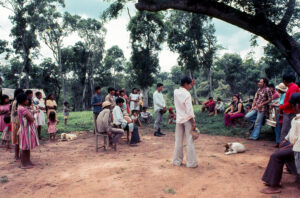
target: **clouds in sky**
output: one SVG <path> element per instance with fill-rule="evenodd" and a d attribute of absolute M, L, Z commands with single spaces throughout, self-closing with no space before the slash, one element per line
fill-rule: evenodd
<path fill-rule="evenodd" d="M 244 57 L 250 52 L 253 51 L 256 58 L 260 58 L 263 54 L 263 46 L 265 46 L 267 42 L 262 39 L 258 39 L 259 46 L 254 48 L 250 46 L 251 34 L 244 30 L 219 20 L 213 18 L 213 23 L 215 24 L 217 40 L 219 45 L 222 45 L 225 49 L 218 52 L 220 56 L 226 53 L 237 53 Z M 130 34 L 127 30 L 127 25 L 129 21 L 129 17 L 126 10 L 118 19 L 112 20 L 105 24 L 107 31 L 105 41 L 106 47 L 105 45 L 106 50 L 114 45 L 118 45 L 124 52 L 125 57 L 129 60 L 131 52 L 129 38 L 130 40 Z M 85 17 L 99 18 L 102 12 L 107 8 L 109 4 L 100 0 L 65 0 L 66 7 L 62 10 Z M 178 55 L 169 50 L 166 44 L 163 44 L 163 49 L 159 54 L 161 70 L 164 71 L 170 71 L 171 67 L 177 64 L 177 59 Z M 0 38 L 11 41 L 13 40 L 9 36 L 12 25 L 8 17 L 11 13 L 7 10 L 0 7 L 1 18 L 0 19 Z M 71 34 L 64 42 L 65 46 L 73 45 L 81 39 L 75 34 Z M 45 57 L 51 57 L 51 53 L 43 43 L 41 46 L 41 59 Z M 130 15 L 134 15 L 135 9 L 133 4 L 129 4 Z"/>

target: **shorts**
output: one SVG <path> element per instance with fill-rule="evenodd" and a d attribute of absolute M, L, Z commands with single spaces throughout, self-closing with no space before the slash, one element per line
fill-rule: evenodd
<path fill-rule="evenodd" d="M 64 119 L 67 120 L 68 118 L 68 116 L 64 116 Z"/>

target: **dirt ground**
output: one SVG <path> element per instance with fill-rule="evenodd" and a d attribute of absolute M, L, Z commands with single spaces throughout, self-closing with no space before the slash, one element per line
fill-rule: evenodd
<path fill-rule="evenodd" d="M 143 142 L 137 147 L 129 147 L 124 143 L 119 145 L 117 153 L 111 150 L 105 152 L 101 150 L 96 154 L 95 149 L 95 139 L 93 134 L 86 132 L 81 133 L 77 140 L 69 142 L 45 142 L 32 152 L 32 160 L 36 165 L 34 169 L 26 170 L 19 169 L 19 163 L 13 162 L 13 152 L 6 152 L 1 148 L 0 163 L 0 177 L 7 176 L 9 182 L 0 184 L 0 197 L 44 198 L 77 197 L 97 198 L 101 197 L 108 198 L 125 198 L 146 197 L 157 198 L 177 197 L 181 198 L 218 197 L 247 197 L 251 198 L 270 197 L 281 197 L 294 198 L 299 197 L 300 191 L 296 189 L 293 176 L 285 174 L 282 181 L 283 185 L 282 193 L 275 196 L 259 194 L 259 190 L 265 187 L 261 181 L 261 177 L 267 164 L 270 154 L 274 151 L 273 142 L 266 142 L 262 141 L 254 142 L 238 138 L 203 135 L 195 142 L 199 165 L 197 169 L 190 169 L 183 167 L 173 167 L 172 158 L 174 143 L 174 133 L 169 133 L 164 137 L 158 138 L 153 136 L 151 129 L 144 128 L 140 130 Z M 243 142 L 247 148 L 247 153 L 228 156 L 224 155 L 224 143 L 235 141 Z"/>

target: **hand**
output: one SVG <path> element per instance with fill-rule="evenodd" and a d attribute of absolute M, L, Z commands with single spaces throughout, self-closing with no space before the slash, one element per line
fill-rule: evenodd
<path fill-rule="evenodd" d="M 107 135 L 110 136 L 112 135 L 111 131 L 107 131 Z"/>
<path fill-rule="evenodd" d="M 232 112 L 230 112 L 227 114 L 231 116 L 232 114 Z"/>
<path fill-rule="evenodd" d="M 262 104 L 258 104 L 257 107 L 260 108 L 262 107 Z"/>
<path fill-rule="evenodd" d="M 196 124 L 194 120 L 192 123 L 192 130 L 194 131 L 196 128 Z"/>
<path fill-rule="evenodd" d="M 284 140 L 280 142 L 279 148 L 281 148 L 283 145 L 287 143 L 287 140 Z"/>

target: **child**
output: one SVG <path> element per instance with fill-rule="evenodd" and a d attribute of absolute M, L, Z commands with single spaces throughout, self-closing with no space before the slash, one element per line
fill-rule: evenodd
<path fill-rule="evenodd" d="M 171 124 L 175 124 L 176 122 L 176 113 L 172 111 L 174 110 L 170 107 L 169 110 L 169 117 L 168 115 L 169 119 L 169 122 L 167 123 Z"/>
<path fill-rule="evenodd" d="M 67 125 L 67 122 L 70 110 L 69 107 L 69 103 L 68 102 L 64 102 L 64 110 L 63 108 L 64 114 L 64 124 Z"/>
<path fill-rule="evenodd" d="M 48 122 L 48 133 L 50 134 L 49 139 L 51 140 L 55 140 L 56 132 L 58 131 L 56 127 L 56 125 L 57 125 L 59 121 L 56 118 L 56 113 L 54 112 L 50 112 Z"/>
<path fill-rule="evenodd" d="M 147 112 L 147 107 L 143 107 L 143 111 L 141 113 L 141 121 L 146 123 L 149 124 L 151 122 L 152 118 L 152 114 L 149 112 Z"/>
<path fill-rule="evenodd" d="M 5 124 L 2 136 L 1 139 L 2 137 L 2 144 L 5 145 L 6 145 L 6 150 L 10 149 L 9 144 L 11 137 L 11 124 L 10 122 L 11 120 L 9 115 L 6 115 L 4 118 L 4 122 Z"/>
<path fill-rule="evenodd" d="M 39 145 L 38 135 L 35 123 L 34 122 L 35 120 L 33 114 L 27 109 L 28 103 L 29 102 L 26 93 L 22 93 L 17 96 L 17 100 L 18 106 L 17 112 L 19 120 L 20 126 L 18 133 L 19 133 L 19 145 L 21 152 L 21 168 L 24 169 L 33 168 L 33 164 L 30 159 L 30 151 Z"/>
<path fill-rule="evenodd" d="M 138 124 L 141 128 L 142 126 L 142 124 L 139 119 L 138 112 L 137 110 L 133 110 L 132 113 L 132 114 L 131 118 L 134 124 Z"/>

